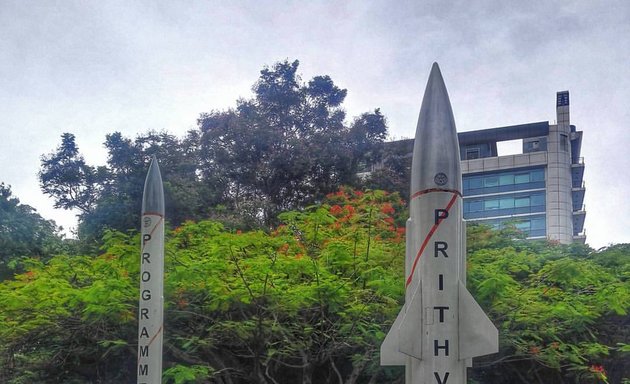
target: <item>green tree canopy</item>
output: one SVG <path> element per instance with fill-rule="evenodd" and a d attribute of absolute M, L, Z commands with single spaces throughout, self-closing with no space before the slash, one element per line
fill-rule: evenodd
<path fill-rule="evenodd" d="M 219 180 L 226 185 L 225 193 L 229 201 L 240 210 L 247 210 L 252 214 L 262 213 L 266 223 L 272 222 L 278 213 L 285 210 L 303 207 L 344 184 L 353 183 L 359 161 L 376 156 L 378 144 L 385 139 L 387 132 L 385 119 L 379 110 L 361 115 L 349 127 L 344 124 L 345 114 L 341 106 L 345 98 L 347 91 L 336 86 L 329 76 L 316 76 L 305 84 L 297 73 L 299 62 L 280 62 L 269 68 L 262 69 L 259 79 L 253 87 L 254 95 L 252 99 L 238 101 L 236 109 L 202 114 L 199 120 L 199 127 L 202 135 L 201 156 L 204 164 L 203 173 L 212 184 Z"/>
<path fill-rule="evenodd" d="M 215 221 L 188 222 L 168 233 L 166 250 L 165 383 L 392 383 L 403 383 L 402 369 L 379 367 L 378 349 L 404 300 L 405 203 L 396 195 L 380 191 L 362 192 L 344 189 L 328 195 L 323 204 L 281 214 L 281 224 L 271 232 L 230 230 Z M 630 362 L 629 329 L 630 287 L 628 283 L 629 245 L 619 245 L 596 251 L 580 245 L 567 246 L 522 240 L 513 228 L 495 232 L 484 226 L 468 225 L 468 287 L 500 331 L 500 353 L 476 360 L 470 378 L 475 383 L 621 383 L 628 380 Z M 32 259 L 26 272 L 0 285 L 0 382 L 85 383 L 91 382 L 122 383 L 135 381 L 139 264 L 138 235 L 107 231 L 103 251 L 97 256 L 57 256 L 46 262 Z"/>
<path fill-rule="evenodd" d="M 13 195 L 10 186 L 0 183 L 0 279 L 6 278 L 17 265 L 17 261 L 22 257 L 30 257 L 47 258 L 60 251 L 62 244 L 62 239 L 59 233 L 60 229 L 53 221 L 42 218 L 34 208 L 20 203 L 19 199 Z"/>
<path fill-rule="evenodd" d="M 42 190 L 55 200 L 55 207 L 79 210 L 79 237 L 86 242 L 98 243 L 105 229 L 127 230 L 137 227 L 145 173 L 151 155 L 157 155 L 163 175 L 167 213 L 171 225 L 176 226 L 187 220 L 216 219 L 231 227 L 248 228 L 277 224 L 277 213 L 287 210 L 304 208 L 345 184 L 352 184 L 359 164 L 380 158 L 379 145 L 387 135 L 386 120 L 379 110 L 362 114 L 348 125 L 342 104 L 348 91 L 337 87 L 329 76 L 316 76 L 304 83 L 298 74 L 299 61 L 284 61 L 263 69 L 253 87 L 253 98 L 238 100 L 234 109 L 202 113 L 198 120 L 198 128 L 179 138 L 164 132 L 149 132 L 130 139 L 117 132 L 106 135 L 104 144 L 108 154 L 107 165 L 91 166 L 85 163 L 72 134 L 62 134 L 62 142 L 55 152 L 43 156 L 40 177 Z"/>

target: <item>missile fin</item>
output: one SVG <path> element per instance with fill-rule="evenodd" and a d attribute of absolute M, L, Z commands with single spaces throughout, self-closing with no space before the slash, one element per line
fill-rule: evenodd
<path fill-rule="evenodd" d="M 399 349 L 402 353 L 420 360 L 422 359 L 422 339 L 421 335 L 423 335 L 422 325 L 422 295 L 421 284 L 417 283 L 417 288 L 412 297 L 411 301 L 406 305 L 406 309 L 399 330 Z"/>
<path fill-rule="evenodd" d="M 479 305 L 460 281 L 459 286 L 459 359 L 462 360 L 474 357 L 486 355 L 498 352 L 498 330 L 487 316 Z"/>
<path fill-rule="evenodd" d="M 403 306 L 396 319 L 385 338 L 380 348 L 380 365 L 385 366 L 401 366 L 405 365 L 406 356 L 399 351 L 399 331 L 405 311 L 405 306 Z"/>

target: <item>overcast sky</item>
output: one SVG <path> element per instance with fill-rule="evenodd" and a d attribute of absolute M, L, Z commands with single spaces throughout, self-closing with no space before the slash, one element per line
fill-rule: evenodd
<path fill-rule="evenodd" d="M 571 98 L 571 123 L 584 132 L 582 151 L 586 164 L 586 241 L 595 248 L 613 243 L 630 242 L 630 204 L 627 197 L 630 186 L 630 136 L 628 132 L 630 93 L 630 1 L 606 1 L 218 1 L 47 1 L 0 0 L 0 181 L 10 184 L 16 196 L 65 228 L 75 225 L 72 212 L 52 209 L 53 202 L 40 192 L 37 176 L 41 155 L 55 151 L 63 132 L 75 133 L 79 148 L 91 165 L 103 165 L 107 156 L 102 144 L 107 133 L 118 131 L 129 137 L 151 130 L 165 130 L 180 136 L 195 126 L 199 113 L 234 106 L 236 98 L 248 97 L 262 67 L 286 59 L 299 59 L 304 81 L 316 75 L 330 75 L 337 85 L 348 90 L 345 106 L 349 118 L 379 107 L 388 120 L 391 138 L 413 137 L 424 88 L 432 62 L 438 61 L 445 79 L 459 132 L 539 121 L 555 121 L 555 92 L 569 89 Z"/>

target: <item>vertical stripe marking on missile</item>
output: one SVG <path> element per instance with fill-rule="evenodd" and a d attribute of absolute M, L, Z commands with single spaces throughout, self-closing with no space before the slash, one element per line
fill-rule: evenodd
<path fill-rule="evenodd" d="M 406 284 L 407 288 L 410 284 L 419 260 L 427 245 L 433 235 L 441 223 L 444 218 L 440 218 L 437 223 L 435 223 L 424 240 L 414 260 L 410 274 L 407 279 Z M 445 210 L 449 212 L 456 200 L 460 193 L 453 192 L 453 196 L 446 207 Z M 414 196 L 418 195 L 417 192 Z"/>

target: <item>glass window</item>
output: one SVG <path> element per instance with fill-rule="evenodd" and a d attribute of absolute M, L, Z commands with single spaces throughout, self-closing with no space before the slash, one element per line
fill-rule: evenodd
<path fill-rule="evenodd" d="M 545 217 L 537 217 L 531 219 L 531 228 L 532 230 L 545 229 Z"/>
<path fill-rule="evenodd" d="M 528 173 L 521 173 L 523 174 L 518 174 L 514 175 L 514 182 L 515 184 L 528 183 L 530 180 L 530 174 Z"/>
<path fill-rule="evenodd" d="M 532 194 L 531 197 L 531 206 L 537 206 L 544 205 L 545 203 L 545 195 L 541 193 L 537 193 L 539 194 Z"/>
<path fill-rule="evenodd" d="M 483 201 L 481 200 L 474 200 L 469 203 L 469 212 L 475 212 L 482 211 L 483 209 Z"/>
<path fill-rule="evenodd" d="M 488 176 L 490 177 L 486 177 L 484 181 L 484 186 L 487 187 L 495 187 L 499 185 L 499 180 L 498 176 Z"/>
<path fill-rule="evenodd" d="M 530 206 L 530 197 L 528 196 L 524 196 L 526 197 L 518 197 L 514 199 L 514 206 L 518 208 L 521 207 L 526 207 Z"/>
<path fill-rule="evenodd" d="M 530 173 L 531 181 L 534 182 L 540 181 L 544 181 L 544 170 L 540 169 L 536 170 L 532 170 Z"/>
<path fill-rule="evenodd" d="M 514 199 L 510 197 L 511 198 L 501 198 L 499 204 L 501 209 L 515 208 L 514 207 Z"/>
<path fill-rule="evenodd" d="M 499 208 L 499 201 L 498 199 L 494 199 L 492 200 L 488 200 L 484 201 L 484 210 L 488 210 L 497 209 Z"/>
<path fill-rule="evenodd" d="M 475 189 L 482 188 L 483 186 L 483 179 L 480 177 L 473 177 L 468 179 L 469 181 L 469 188 L 471 189 Z"/>
<path fill-rule="evenodd" d="M 514 183 L 514 175 L 510 174 L 505 174 L 507 175 L 501 175 L 499 178 L 499 183 L 501 186 L 508 185 L 513 185 Z"/>
<path fill-rule="evenodd" d="M 522 231 L 529 231 L 531 227 L 531 222 L 528 220 L 522 220 L 524 221 L 519 221 L 514 223 L 516 228 Z"/>

